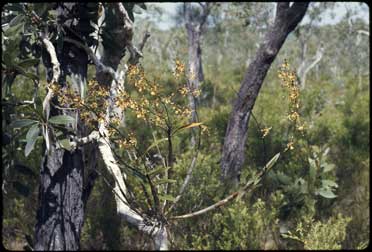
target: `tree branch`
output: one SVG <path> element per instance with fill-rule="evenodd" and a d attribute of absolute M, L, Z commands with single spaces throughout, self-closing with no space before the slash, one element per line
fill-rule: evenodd
<path fill-rule="evenodd" d="M 112 78 L 117 81 L 119 81 L 116 79 L 118 79 L 115 71 L 110 67 L 103 64 L 96 56 L 91 48 L 71 38 L 66 37 L 65 39 L 64 37 L 64 41 L 71 43 L 82 49 L 84 49 L 87 54 L 93 62 L 96 67 L 96 72 L 99 73 L 107 73 L 112 76 Z"/>
<path fill-rule="evenodd" d="M 274 166 L 278 159 L 280 155 L 281 154 L 277 154 L 277 155 L 273 157 L 257 175 L 252 179 L 250 179 L 242 189 L 231 194 L 229 196 L 222 200 L 210 206 L 195 212 L 178 216 L 171 217 L 170 219 L 184 219 L 194 217 L 208 212 L 226 204 L 237 198 L 239 199 L 243 197 L 243 195 L 247 193 L 248 192 L 252 191 L 257 187 L 255 187 L 262 179 L 265 174 Z"/>

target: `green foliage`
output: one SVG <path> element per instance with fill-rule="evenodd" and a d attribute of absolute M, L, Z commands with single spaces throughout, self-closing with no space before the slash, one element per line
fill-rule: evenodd
<path fill-rule="evenodd" d="M 308 56 L 314 53 L 322 40 L 330 45 L 318 66 L 309 72 L 306 88 L 301 91 L 301 116 L 307 124 L 306 135 L 297 136 L 298 143 L 292 151 L 281 154 L 281 160 L 254 193 L 246 195 L 241 200 L 217 210 L 195 218 L 170 223 L 173 249 L 363 249 L 369 244 L 370 160 L 370 115 L 369 50 L 368 38 L 362 37 L 358 43 L 348 21 L 344 19 L 338 24 L 314 26 L 309 34 L 307 49 Z M 2 18 L 7 25 L 2 26 L 2 99 L 3 135 L 7 137 L 7 145 L 2 150 L 4 246 L 14 250 L 13 242 L 25 243 L 25 234 L 33 235 L 34 229 L 40 165 L 43 152 L 39 126 L 43 123 L 41 102 L 45 94 L 45 68 L 35 69 L 40 63 L 40 42 L 37 34 L 44 27 L 32 25 L 27 14 L 31 9 L 54 25 L 56 14 L 49 3 L 33 3 L 27 11 L 24 3 L 9 3 L 3 8 L 14 12 Z M 247 59 L 252 60 L 257 49 L 256 45 L 267 28 L 270 12 L 265 4 L 237 4 L 229 9 L 230 13 L 241 13 L 222 18 L 217 11 L 202 40 L 202 52 L 205 80 L 202 84 L 198 113 L 201 122 L 208 127 L 208 135 L 203 136 L 200 149 L 190 182 L 171 215 L 179 215 L 199 210 L 220 200 L 231 192 L 220 183 L 220 154 L 232 105 L 248 65 Z M 148 169 L 136 161 L 132 151 L 123 150 L 114 145 L 114 149 L 131 167 L 122 166 L 128 174 L 128 183 L 142 208 L 149 210 L 153 201 L 144 194 L 152 192 L 146 176 L 150 177 L 158 188 L 160 201 L 172 201 L 182 185 L 194 154 L 189 147 L 191 126 L 184 122 L 175 128 L 186 125 L 173 136 L 174 164 L 172 168 L 165 166 L 168 139 L 164 133 L 145 124 L 130 113 L 126 113 L 126 127 L 120 130 L 124 135 L 134 131 L 140 144 L 137 148 L 141 160 L 147 158 L 153 169 Z M 242 173 L 242 185 L 266 164 L 270 157 L 283 150 L 290 131 L 285 117 L 288 104 L 275 73 L 284 57 L 297 69 L 303 60 L 298 41 L 310 28 L 305 26 L 298 29 L 296 36 L 290 35 L 268 73 L 253 110 L 258 124 L 251 119 L 249 124 L 246 157 L 247 162 Z M 153 249 L 149 238 L 120 220 L 110 188 L 100 176 L 88 202 L 81 242 L 82 249 L 127 249 L 140 250 Z M 141 20 L 139 13 L 151 8 L 142 3 L 124 3 L 130 19 L 135 20 L 135 46 L 142 39 L 143 31 L 151 29 L 151 37 L 144 48 L 142 64 L 150 76 L 162 84 L 162 93 L 168 95 L 175 91 L 185 80 L 177 82 L 171 74 L 174 57 L 187 61 L 187 41 L 183 26 L 166 31 L 159 30 L 151 20 Z M 49 123 L 62 147 L 69 150 L 71 146 L 64 135 L 66 124 L 75 122 L 71 117 L 49 117 Z M 89 27 L 88 32 L 95 30 L 102 36 L 113 36 L 110 29 L 103 34 L 101 29 L 106 25 L 113 25 L 110 20 L 113 14 L 109 13 L 105 22 Z M 19 101 L 32 99 L 35 83 L 39 85 L 36 100 L 36 110 L 31 106 L 13 106 Z M 282 222 L 293 232 L 287 234 L 293 239 L 285 239 L 279 236 Z M 57 49 L 61 49 L 62 34 L 51 30 Z M 355 18 L 352 28 L 365 29 L 366 23 Z M 273 128 L 263 140 L 261 131 L 264 126 Z M 162 190 L 166 181 L 173 187 L 167 194 Z M 90 15 L 94 15 L 98 4 L 90 3 Z M 187 105 L 187 99 L 175 99 L 176 104 Z M 131 93 L 135 89 L 126 83 L 126 90 Z M 165 178 L 166 172 L 173 172 L 173 178 Z M 94 69 L 90 67 L 88 76 L 94 76 Z M 86 39 L 89 46 L 97 42 Z M 115 50 L 115 44 L 104 45 Z M 102 169 L 105 178 L 111 177 Z M 258 18 L 251 14 L 263 13 Z M 314 16 L 320 10 L 316 7 Z"/>
<path fill-rule="evenodd" d="M 314 221 L 314 219 L 308 217 L 304 217 L 303 221 L 298 223 L 296 230 L 296 234 L 289 233 L 282 236 L 288 238 L 293 239 L 303 243 L 304 249 L 309 250 L 338 250 L 342 248 L 341 245 L 344 240 L 346 236 L 346 227 L 352 218 L 347 217 L 343 217 L 340 213 L 336 216 L 333 216 L 324 222 L 318 221 Z"/>
<path fill-rule="evenodd" d="M 227 250 L 268 249 L 273 249 L 277 248 L 274 239 L 275 234 L 278 230 L 278 213 L 275 205 L 279 204 L 282 199 L 282 195 L 278 194 L 273 194 L 269 202 L 271 203 L 266 203 L 259 199 L 253 204 L 250 204 L 249 201 L 239 201 L 228 207 L 214 213 L 204 224 L 200 231 L 192 234 L 191 247 L 189 248 L 206 250 L 217 249 Z"/>

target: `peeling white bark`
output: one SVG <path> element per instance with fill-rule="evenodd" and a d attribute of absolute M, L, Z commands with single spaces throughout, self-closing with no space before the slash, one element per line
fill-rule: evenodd
<path fill-rule="evenodd" d="M 322 58 L 324 53 L 324 49 L 323 47 L 319 47 L 313 61 L 306 67 L 303 71 L 300 76 L 301 88 L 304 89 L 306 85 L 306 77 L 309 71 L 313 68 L 320 62 Z"/>
<path fill-rule="evenodd" d="M 58 81 L 60 74 L 60 65 L 57 56 L 55 48 L 48 38 L 47 37 L 45 33 L 41 33 L 41 39 L 46 49 L 50 56 L 52 65 L 53 75 L 52 79 L 49 84 L 59 83 L 58 82 Z M 45 116 L 46 120 L 48 120 L 50 112 L 50 102 L 54 95 L 53 91 L 49 85 L 48 90 L 46 97 L 45 97 L 42 105 L 43 107 L 43 112 Z M 46 148 L 48 152 L 50 149 L 50 141 L 47 126 L 45 126 L 42 131 L 44 138 L 46 142 Z"/>
<path fill-rule="evenodd" d="M 127 199 L 128 191 L 124 181 L 127 177 L 125 173 L 122 173 L 113 155 L 108 137 L 102 136 L 98 138 L 98 147 L 106 167 L 115 179 L 114 194 L 115 192 L 115 199 L 117 206 L 117 211 L 120 216 L 125 220 L 136 227 L 141 231 L 151 236 L 155 243 L 155 248 L 158 250 L 168 250 L 168 239 L 166 226 L 160 222 L 153 220 L 148 220 L 141 216 L 136 212 L 131 209 L 126 199 Z M 103 126 L 102 131 L 105 132 L 107 131 Z"/>

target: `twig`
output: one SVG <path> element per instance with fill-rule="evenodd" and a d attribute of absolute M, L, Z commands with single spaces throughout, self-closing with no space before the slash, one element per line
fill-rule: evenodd
<path fill-rule="evenodd" d="M 272 166 L 265 165 L 265 167 L 255 176 L 256 178 L 249 180 L 245 186 L 240 190 L 233 193 L 224 199 L 210 206 L 195 212 L 183 215 L 178 216 L 170 217 L 170 219 L 184 219 L 200 215 L 210 211 L 224 205 L 229 202 L 238 197 L 240 198 L 246 193 L 253 190 L 258 183 L 262 178 L 272 167 Z"/>

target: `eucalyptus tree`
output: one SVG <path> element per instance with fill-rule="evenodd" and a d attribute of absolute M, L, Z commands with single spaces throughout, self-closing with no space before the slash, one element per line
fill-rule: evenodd
<path fill-rule="evenodd" d="M 201 122 L 183 125 L 172 121 L 171 112 L 175 118 L 186 117 L 169 97 L 161 97 L 157 93 L 160 88 L 146 79 L 140 67 L 136 66 L 142 56 L 141 51 L 148 36 L 136 47 L 133 42 L 133 13 L 136 7 L 147 8 L 143 3 L 40 3 L 28 4 L 18 3 L 6 5 L 9 15 L 4 15 L 4 21 L 8 22 L 3 28 L 3 67 L 5 75 L 2 85 L 6 97 L 10 95 L 15 76 L 21 74 L 35 81 L 35 90 L 33 100 L 20 102 L 35 108 L 26 119 L 17 119 L 6 126 L 7 131 L 14 133 L 13 129 L 27 128 L 25 154 L 30 154 L 40 134 L 43 142 L 44 154 L 40 172 L 39 206 L 35 231 L 34 250 L 74 250 L 80 248 L 79 242 L 84 219 L 85 206 L 94 182 L 98 155 L 114 180 L 113 193 L 118 214 L 122 219 L 153 239 L 156 249 L 168 249 L 170 244 L 170 223 L 203 214 L 241 197 L 248 191 L 252 191 L 279 158 L 279 153 L 242 188 L 216 203 L 195 212 L 174 216 L 172 211 L 188 185 L 196 159 L 196 154 L 192 159 L 184 181 L 175 198 L 171 195 L 168 185 L 177 182 L 168 171 L 173 168 L 174 155 L 172 137 L 179 131 L 201 126 Z M 306 11 L 307 3 L 295 3 L 290 8 L 288 3 L 279 3 L 274 25 L 260 48 L 257 56 L 249 68 L 240 93 L 250 99 L 247 104 L 237 101 L 228 130 L 234 130 L 234 120 L 238 117 L 239 125 L 248 124 L 249 114 L 266 73 L 289 32 L 293 30 Z M 128 161 L 121 157 L 114 148 L 133 144 L 133 140 L 123 134 L 123 111 L 129 108 L 135 110 L 138 121 L 151 115 L 146 122 L 166 132 L 166 137 L 155 141 L 146 150 Z M 159 142 L 168 142 L 167 157 L 162 159 L 161 165 L 154 164 L 148 154 L 149 150 L 158 146 Z M 40 98 L 39 81 L 40 77 L 33 72 L 33 66 L 39 63 L 39 57 L 46 71 L 46 94 Z M 139 95 L 140 102 L 134 102 L 135 97 L 130 97 L 123 84 L 128 81 L 136 89 Z M 88 81 L 88 65 L 93 65 L 95 79 Z M 225 146 L 234 139 L 229 134 L 225 141 Z M 141 196 L 132 188 L 136 186 L 142 189 Z M 119 133 L 120 139 L 113 139 L 113 132 Z M 128 62 L 122 59 L 129 52 Z M 155 109 L 147 109 L 150 103 Z M 209 4 L 202 4 L 203 9 Z M 236 145 L 236 138 L 232 148 Z"/>
<path fill-rule="evenodd" d="M 314 3 L 310 5 L 306 16 L 307 18 L 307 22 L 299 26 L 294 33 L 298 39 L 298 41 L 300 44 L 300 63 L 297 72 L 301 88 L 305 88 L 306 84 L 306 78 L 308 74 L 313 68 L 317 66 L 322 59 L 326 50 L 330 45 L 328 45 L 327 40 L 322 39 L 324 38 L 317 37 L 317 43 L 315 53 L 310 54 L 311 50 L 310 44 L 311 40 L 310 38 L 314 36 L 315 29 L 314 28 L 319 26 L 323 20 L 322 19 L 323 14 L 327 11 L 331 11 L 335 7 L 335 3 L 323 2 L 325 3 Z"/>
<path fill-rule="evenodd" d="M 106 117 L 116 112 L 121 118 L 121 111 L 112 107 L 112 100 L 116 94 L 114 88 L 122 84 L 124 71 L 117 69 L 121 60 L 129 48 L 132 63 L 137 62 L 141 54 L 132 44 L 133 4 L 112 3 L 108 4 L 88 3 L 13 3 L 4 6 L 3 23 L 3 68 L 5 72 L 2 85 L 4 91 L 3 98 L 11 95 L 11 89 L 16 75 L 23 75 L 34 80 L 35 88 L 33 100 L 27 103 L 35 107 L 34 118 L 16 120 L 6 127 L 10 129 L 31 126 L 27 134 L 26 156 L 31 152 L 40 133 L 44 139 L 43 144 L 45 151 L 40 170 L 39 207 L 37 214 L 37 223 L 35 229 L 34 250 L 79 250 L 79 241 L 84 219 L 84 208 L 91 189 L 92 181 L 83 181 L 86 168 L 92 173 L 97 163 L 95 157 L 98 150 L 98 143 L 82 144 L 78 139 L 88 135 L 87 128 L 78 109 L 69 108 L 69 104 L 62 105 L 56 94 L 60 90 L 67 93 L 68 83 L 82 101 L 87 98 L 87 71 L 89 63 L 96 66 L 96 80 L 103 86 L 111 90 L 111 106 L 108 106 Z M 47 73 L 47 93 L 42 102 L 38 94 L 38 76 L 33 73 L 31 67 L 38 64 L 40 57 Z M 103 50 L 95 50 L 97 54 L 91 49 L 100 45 Z M 103 122 L 100 129 L 104 129 Z"/>
<path fill-rule="evenodd" d="M 241 171 L 245 158 L 245 148 L 249 119 L 256 99 L 258 95 L 264 79 L 272 63 L 279 52 L 289 33 L 293 31 L 304 16 L 308 7 L 309 3 L 296 3 L 291 4 L 289 3 L 277 3 L 275 19 L 273 24 L 269 29 L 264 39 L 261 43 L 254 59 L 249 66 L 247 70 L 231 112 L 226 131 L 222 155 L 221 166 L 222 179 L 238 183 Z"/>
<path fill-rule="evenodd" d="M 184 23 L 186 30 L 187 34 L 188 48 L 188 69 L 189 73 L 188 78 L 188 88 L 193 91 L 199 89 L 200 83 L 204 81 L 204 77 L 202 61 L 202 54 L 201 43 L 202 35 L 206 32 L 209 14 L 210 14 L 213 3 L 208 2 L 202 3 L 204 2 L 191 3 L 185 2 L 182 7 L 179 8 L 179 15 L 183 16 L 184 20 L 178 20 L 178 22 Z M 192 112 L 191 121 L 196 123 L 197 119 L 196 108 L 197 98 L 190 91 L 189 98 L 189 105 Z"/>

